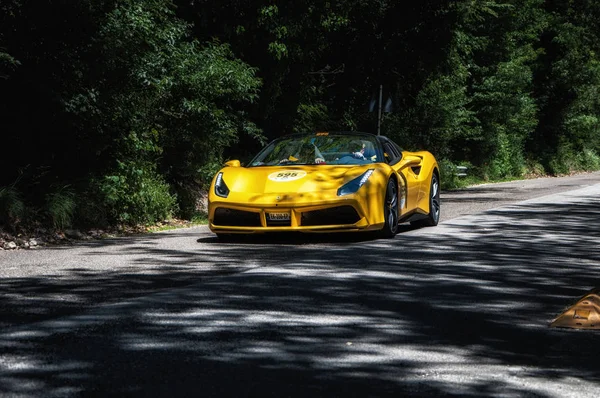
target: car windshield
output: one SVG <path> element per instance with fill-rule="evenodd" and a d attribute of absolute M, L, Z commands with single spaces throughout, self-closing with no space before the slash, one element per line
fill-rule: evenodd
<path fill-rule="evenodd" d="M 348 133 L 342 134 L 317 133 L 304 135 L 294 135 L 281 138 L 272 142 L 266 147 L 250 162 L 249 167 L 283 165 L 356 165 L 383 162 L 383 152 L 374 136 Z"/>

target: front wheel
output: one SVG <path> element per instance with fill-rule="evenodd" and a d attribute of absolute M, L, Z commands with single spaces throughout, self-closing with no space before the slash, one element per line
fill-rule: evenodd
<path fill-rule="evenodd" d="M 430 188 L 430 192 L 429 205 L 430 209 L 429 213 L 426 218 L 417 221 L 411 222 L 411 225 L 421 227 L 436 226 L 439 221 L 441 208 L 440 203 L 440 189 L 439 178 L 436 173 L 433 173 L 431 180 Z"/>
<path fill-rule="evenodd" d="M 387 186 L 383 210 L 385 221 L 383 229 L 379 231 L 380 236 L 384 238 L 391 238 L 396 235 L 398 228 L 399 213 L 398 206 L 398 189 L 396 183 L 393 179 L 389 179 Z"/>

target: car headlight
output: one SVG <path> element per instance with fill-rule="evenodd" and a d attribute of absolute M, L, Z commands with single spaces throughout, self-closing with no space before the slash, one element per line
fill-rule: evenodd
<path fill-rule="evenodd" d="M 230 191 L 223 179 L 223 172 L 219 172 L 216 178 L 215 183 L 215 194 L 218 196 L 225 198 L 227 197 Z"/>
<path fill-rule="evenodd" d="M 337 194 L 339 196 L 350 194 L 357 192 L 367 181 L 374 171 L 374 169 L 368 169 L 365 173 L 348 182 L 338 189 Z"/>

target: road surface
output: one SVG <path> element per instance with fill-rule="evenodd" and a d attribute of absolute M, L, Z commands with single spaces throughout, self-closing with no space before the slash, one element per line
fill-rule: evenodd
<path fill-rule="evenodd" d="M 420 229 L 405 228 L 391 241 L 345 235 L 258 239 L 222 244 L 204 227 L 26 251 L 0 252 L 0 397 L 107 396 L 329 396 L 421 396 L 600 397 L 599 332 L 548 328 L 549 321 L 600 281 L 600 173 L 575 176 L 486 185 L 442 194 L 443 217 L 439 227 Z"/>

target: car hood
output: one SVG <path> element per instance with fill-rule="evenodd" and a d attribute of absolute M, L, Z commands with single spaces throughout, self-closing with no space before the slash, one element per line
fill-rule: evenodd
<path fill-rule="evenodd" d="M 319 191 L 336 190 L 345 183 L 360 175 L 369 169 L 375 168 L 374 164 L 354 166 L 325 165 L 309 166 L 253 167 L 249 168 L 241 167 L 227 167 L 221 170 L 223 174 L 223 179 L 232 193 L 261 194 L 296 193 L 305 193 Z"/>

